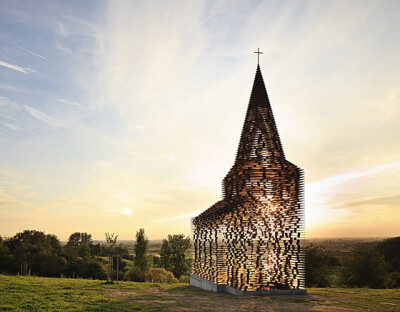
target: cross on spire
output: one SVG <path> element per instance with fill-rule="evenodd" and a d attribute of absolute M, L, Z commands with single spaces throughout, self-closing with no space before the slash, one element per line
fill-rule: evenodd
<path fill-rule="evenodd" d="M 258 50 L 255 52 L 254 53 L 258 54 L 257 56 L 258 62 L 258 66 L 259 64 L 259 55 L 264 53 L 262 52 L 260 52 L 258 47 Z"/>

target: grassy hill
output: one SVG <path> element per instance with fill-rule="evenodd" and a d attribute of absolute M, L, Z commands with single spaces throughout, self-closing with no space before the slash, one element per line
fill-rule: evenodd
<path fill-rule="evenodd" d="M 241 297 L 218 293 L 211 293 L 191 288 L 186 284 L 160 284 L 125 282 L 117 284 L 107 284 L 103 281 L 75 279 L 65 279 L 30 277 L 0 275 L 0 311 L 112 311 L 246 311 L 388 311 L 400 311 L 400 290 L 343 289 L 337 288 L 318 289 L 314 288 L 308 289 L 308 296 L 251 296 Z"/>

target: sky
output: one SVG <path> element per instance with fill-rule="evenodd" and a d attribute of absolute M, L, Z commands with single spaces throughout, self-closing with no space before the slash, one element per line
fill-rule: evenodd
<path fill-rule="evenodd" d="M 120 239 L 134 239 L 137 230 L 143 226 L 149 239 L 161 239 L 169 234 L 190 233 L 190 219 L 221 199 L 221 181 L 233 165 L 257 64 L 256 49 L 261 49 L 260 64 L 287 159 L 305 170 L 306 237 L 388 237 L 400 235 L 400 1 L 392 1 L 114 1 L 8 1 L 0 0 L 0 235 L 11 236 L 26 229 L 35 229 L 56 235 L 64 241 L 75 231 L 91 233 L 95 239 L 105 239 L 104 232 L 117 233 Z"/>

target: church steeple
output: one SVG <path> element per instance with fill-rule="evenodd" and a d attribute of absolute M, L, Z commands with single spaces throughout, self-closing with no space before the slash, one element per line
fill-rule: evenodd
<path fill-rule="evenodd" d="M 284 159 L 284 154 L 275 122 L 267 92 L 265 86 L 260 67 L 258 64 L 256 73 L 244 124 L 238 149 L 235 164 L 241 163 L 248 160 L 257 159 L 263 161 L 272 161 L 278 158 Z"/>
<path fill-rule="evenodd" d="M 277 290 L 290 293 L 304 293 L 304 255 L 301 250 L 301 242 L 303 231 L 303 181 L 302 170 L 285 159 L 270 103 L 259 65 L 258 64 L 235 163 L 223 180 L 222 199 L 203 212 L 193 220 L 194 255 L 191 279 L 191 285 L 209 289 L 236 289 L 243 292 L 251 291 L 273 293 Z"/>

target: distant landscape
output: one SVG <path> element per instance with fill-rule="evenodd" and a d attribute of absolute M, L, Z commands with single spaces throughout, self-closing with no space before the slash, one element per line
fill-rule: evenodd
<path fill-rule="evenodd" d="M 310 239 L 305 241 L 307 295 L 253 296 L 234 296 L 224 293 L 214 293 L 190 287 L 188 283 L 188 275 L 190 271 L 190 246 L 186 244 L 184 235 L 172 235 L 163 240 L 145 240 L 144 232 L 138 231 L 136 240 L 121 240 L 112 247 L 109 241 L 92 240 L 89 233 L 73 233 L 68 242 L 59 242 L 54 236 L 35 231 L 27 231 L 10 238 L 0 238 L 0 282 L 0 311 L 50 310 L 55 311 L 243 311 L 381 311 L 400 311 L 399 264 L 400 238 L 332 238 Z M 119 283 L 115 279 L 115 270 L 113 276 L 107 275 L 108 269 L 110 247 L 120 252 Z M 174 246 L 187 246 L 184 258 L 187 262 L 171 264 Z M 21 259 L 27 262 L 29 272 L 21 272 Z M 144 266 L 140 259 L 146 259 Z M 54 276 L 52 278 L 39 276 Z"/>
<path fill-rule="evenodd" d="M 26 230 L 11 237 L 0 237 L 0 274 L 25 275 L 47 277 L 61 277 L 76 278 L 141 282 L 149 282 L 188 283 L 191 266 L 191 239 L 183 234 L 168 235 L 164 240 L 148 240 L 143 228 L 136 233 L 136 240 L 119 240 L 117 235 L 106 233 L 106 240 L 93 240 L 90 233 L 78 232 L 71 234 L 68 241 L 61 242 L 55 235 Z M 304 240 L 303 245 L 306 262 L 306 273 L 305 278 L 307 287 L 345 287 L 400 288 L 400 238 L 372 238 L 319 238 Z"/>
<path fill-rule="evenodd" d="M 390 237 L 348 237 L 350 238 L 342 237 L 336 238 L 314 238 L 304 239 L 304 244 L 314 243 L 319 246 L 322 246 L 331 253 L 339 257 L 344 257 L 352 251 L 364 243 L 378 242 Z M 149 252 L 156 254 L 159 252 L 162 243 L 162 239 L 154 240 L 149 239 Z M 133 247 L 135 243 L 135 240 L 119 240 L 119 244 L 133 253 Z M 104 240 L 93 240 L 94 245 L 98 243 L 103 245 L 107 242 Z M 67 244 L 67 241 L 60 241 L 63 246 Z"/>

